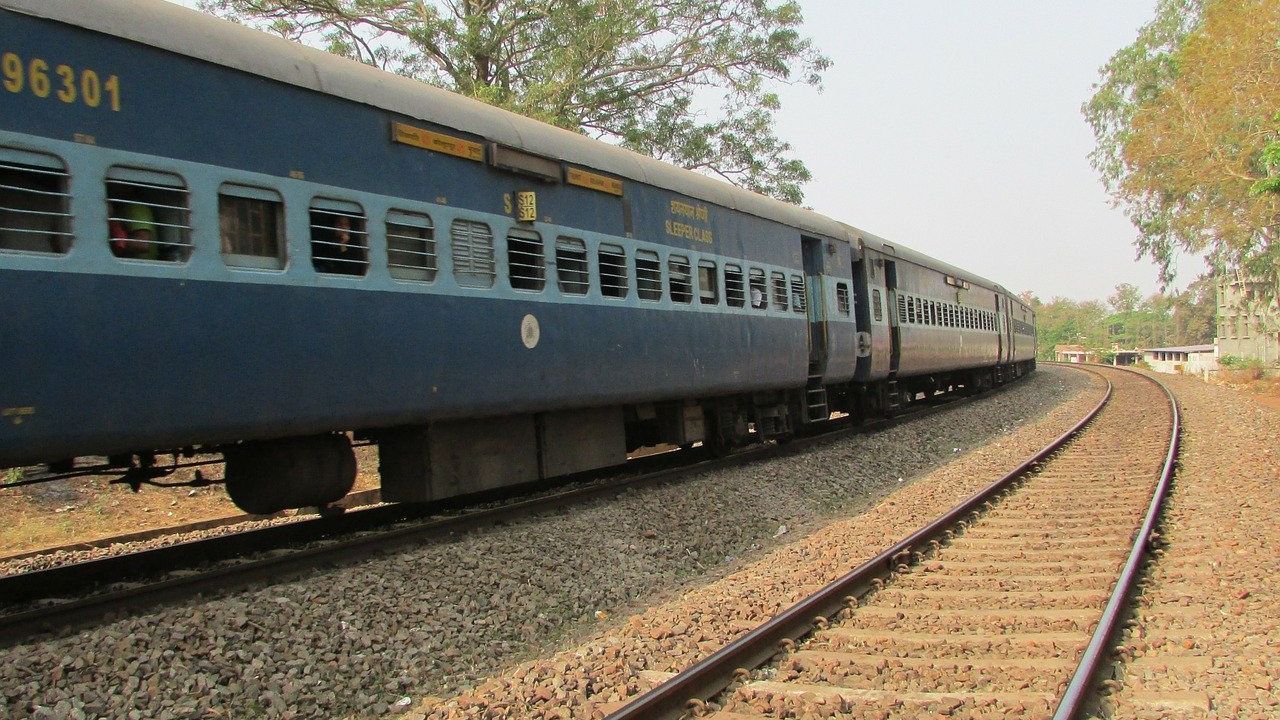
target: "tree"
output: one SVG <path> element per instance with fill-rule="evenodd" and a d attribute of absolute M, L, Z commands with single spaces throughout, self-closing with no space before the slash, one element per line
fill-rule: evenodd
<path fill-rule="evenodd" d="M 1107 298 L 1107 302 L 1113 309 L 1117 313 L 1127 313 L 1135 311 L 1142 299 L 1137 287 L 1129 283 L 1122 283 L 1115 286 L 1115 292 Z"/>
<path fill-rule="evenodd" d="M 1280 57 L 1280 0 L 1161 0 L 1154 20 L 1142 29 L 1136 42 L 1118 52 L 1102 70 L 1102 81 L 1083 110 L 1099 142 L 1091 158 L 1116 202 L 1123 206 L 1138 230 L 1137 249 L 1158 263 L 1163 284 L 1172 281 L 1177 250 L 1206 255 L 1217 270 L 1238 270 L 1280 287 L 1280 246 L 1275 242 L 1280 226 L 1280 117 L 1280 73 L 1276 72 Z"/>
<path fill-rule="evenodd" d="M 831 62 L 797 31 L 803 20 L 797 1 L 784 0 L 774 8 L 767 0 L 200 0 L 203 10 L 481 100 L 487 103 L 604 140 L 689 168 L 716 175 L 736 185 L 798 204 L 803 198 L 802 186 L 812 175 L 773 130 L 779 99 L 769 88 L 775 83 L 801 83 L 821 88 L 821 75 Z M 705 107 L 718 105 L 718 114 L 708 115 Z"/>

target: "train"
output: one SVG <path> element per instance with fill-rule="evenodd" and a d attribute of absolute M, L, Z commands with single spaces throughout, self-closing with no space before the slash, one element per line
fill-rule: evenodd
<path fill-rule="evenodd" d="M 1034 310 L 1001 285 L 840 221 L 451 93 L 159 0 L 0 0 L 0 280 L 6 305 L 0 325 L 0 467 L 72 468 L 79 458 L 102 457 L 129 474 L 164 473 L 158 458 L 220 452 L 231 499 L 254 514 L 333 503 L 349 491 L 355 478 L 353 438 L 377 443 L 382 498 L 390 502 L 423 502 L 617 465 L 638 448 L 664 444 L 726 451 L 750 443 L 785 440 L 834 414 L 884 415 L 937 390 L 992 388 L 1035 369 Z"/>

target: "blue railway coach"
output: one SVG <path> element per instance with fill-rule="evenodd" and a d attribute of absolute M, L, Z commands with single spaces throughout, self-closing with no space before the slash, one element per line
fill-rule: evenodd
<path fill-rule="evenodd" d="M 46 463 L 64 467 L 79 456 L 102 455 L 139 473 L 151 472 L 156 452 L 222 451 L 228 488 L 237 503 L 253 513 L 332 502 L 348 491 L 355 476 L 349 432 L 378 442 L 384 498 L 416 502 L 620 463 L 631 449 L 655 443 L 732 445 L 786 436 L 833 411 L 883 412 L 923 391 L 999 383 L 1034 366 L 1034 316 L 1002 287 L 819 215 L 431 87 L 156 0 L 0 0 L 0 276 L 7 308 L 0 321 L 0 466 Z"/>

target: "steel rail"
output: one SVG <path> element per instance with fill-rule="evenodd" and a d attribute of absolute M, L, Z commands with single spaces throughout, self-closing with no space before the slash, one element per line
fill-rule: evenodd
<path fill-rule="evenodd" d="M 813 629 L 815 621 L 833 616 L 855 598 L 870 588 L 874 580 L 888 574 L 915 548 L 919 548 L 940 537 L 959 520 L 991 499 L 1080 433 L 1112 398 L 1113 386 L 1110 380 L 1093 370 L 1085 370 L 1106 380 L 1107 388 L 1101 400 L 1077 423 L 1008 473 L 922 528 L 811 595 L 803 599 L 713 654 L 689 667 L 608 716 L 605 720 L 650 720 L 681 717 L 691 701 L 708 699 L 727 688 L 734 680 L 739 669 L 757 667 L 777 653 L 781 642 L 802 638 Z"/>
<path fill-rule="evenodd" d="M 352 523 L 345 531 L 376 530 L 368 536 L 303 548 L 274 556 L 242 560 L 232 564 L 0 616 L 0 646 L 16 644 L 38 635 L 85 624 L 105 616 L 182 599 L 197 594 L 230 590 L 262 580 L 274 580 L 320 565 L 343 563 L 399 546 L 512 519 L 618 492 L 622 489 L 707 470 L 729 468 L 755 460 L 796 454 L 811 446 L 851 433 L 876 432 L 951 409 L 1010 387 L 1013 383 L 968 396 L 942 395 L 920 401 L 921 409 L 853 425 L 836 420 L 825 431 L 797 438 L 786 445 L 764 445 L 726 457 L 678 465 L 636 475 L 634 465 L 604 479 L 579 480 L 580 486 L 491 508 L 474 509 L 457 516 L 430 520 L 391 530 L 378 530 L 353 523 L 357 516 L 375 511 L 408 515 L 399 519 L 416 521 L 431 513 L 405 505 L 387 505 L 341 516 L 285 524 L 214 538 L 181 542 L 145 551 L 75 563 L 51 569 L 0 577 L 0 600 L 52 598 L 56 596 L 86 593 L 92 584 L 139 576 L 139 568 L 174 570 L 240 557 L 246 552 L 279 549 L 279 545 L 263 547 L 263 538 L 286 538 L 300 526 L 306 526 L 303 541 L 320 540 L 342 534 L 332 524 Z M 460 498 L 450 498 L 430 507 L 431 511 L 459 507 L 491 492 Z M 203 544 L 236 548 L 221 554 L 200 549 Z M 567 482 L 550 485 L 544 481 L 520 487 L 562 488 Z M 111 576 L 117 570 L 125 575 Z"/>
<path fill-rule="evenodd" d="M 1159 480 L 1140 529 L 1136 535 L 1125 564 L 1093 635 L 1054 715 L 1054 720 L 1072 720 L 1078 717 L 1106 657 L 1106 649 L 1114 636 L 1153 538 L 1153 534 L 1175 473 L 1181 439 L 1181 416 L 1177 399 L 1165 384 L 1158 379 L 1126 369 L 1156 384 L 1166 395 L 1170 405 L 1172 417 L 1169 445 Z"/>

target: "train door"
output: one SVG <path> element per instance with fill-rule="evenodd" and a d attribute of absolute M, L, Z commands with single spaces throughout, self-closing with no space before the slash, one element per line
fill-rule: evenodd
<path fill-rule="evenodd" d="M 890 336 L 890 364 L 889 371 L 890 377 L 895 376 L 899 368 L 901 349 L 901 340 L 898 311 L 896 262 L 885 259 L 884 264 L 885 281 L 886 287 L 887 315 L 889 320 Z"/>
<path fill-rule="evenodd" d="M 809 322 L 809 345 L 810 375 L 824 373 L 827 362 L 828 345 L 826 308 L 823 278 L 824 261 L 823 256 L 824 242 L 818 238 L 802 237 L 802 249 L 806 291 L 807 310 Z"/>
<path fill-rule="evenodd" d="M 996 329 L 997 339 L 997 363 L 1003 363 L 1005 359 L 1004 352 L 1005 343 L 1003 330 L 998 324 Z M 999 293 L 995 293 L 995 309 L 998 323 L 1001 316 L 1001 299 Z"/>

